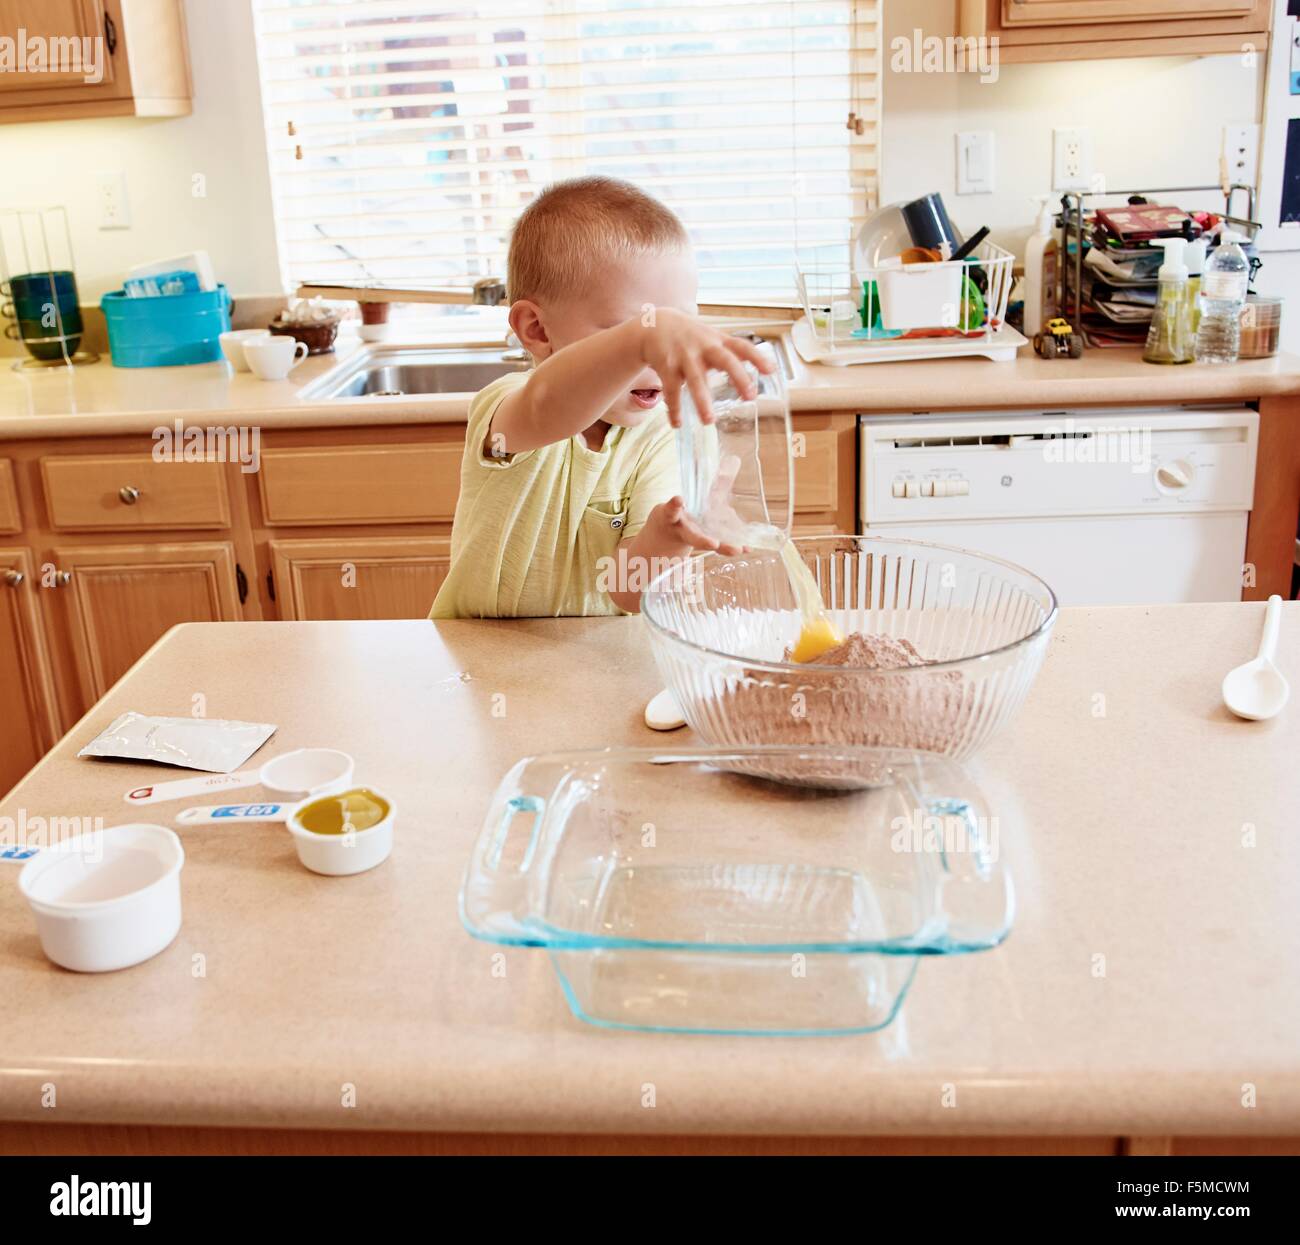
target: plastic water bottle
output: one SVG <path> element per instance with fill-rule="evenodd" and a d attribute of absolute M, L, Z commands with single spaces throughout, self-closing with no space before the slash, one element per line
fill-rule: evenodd
<path fill-rule="evenodd" d="M 1216 364 L 1237 362 L 1240 343 L 1240 314 L 1246 299 L 1249 271 L 1249 264 L 1240 246 L 1240 235 L 1225 232 L 1220 244 L 1207 259 L 1200 287 L 1200 321 L 1196 338 L 1195 355 L 1198 362 Z"/>

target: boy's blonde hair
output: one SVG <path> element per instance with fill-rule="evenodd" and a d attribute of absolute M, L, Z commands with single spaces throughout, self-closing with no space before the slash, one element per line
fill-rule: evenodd
<path fill-rule="evenodd" d="M 686 247 L 690 244 L 684 227 L 676 215 L 661 202 L 627 182 L 601 175 L 563 180 L 548 187 L 525 208 L 512 230 L 507 263 L 508 298 L 512 302 L 522 299 L 562 299 L 578 295 L 603 267 L 624 257 Z"/>

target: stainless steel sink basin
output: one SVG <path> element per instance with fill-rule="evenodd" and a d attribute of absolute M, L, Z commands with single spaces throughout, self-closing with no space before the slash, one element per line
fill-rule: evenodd
<path fill-rule="evenodd" d="M 302 390 L 303 398 L 331 400 L 373 397 L 475 393 L 496 378 L 509 373 L 526 371 L 532 363 L 522 351 L 496 346 L 402 347 L 371 346 L 361 351 Z M 783 341 L 777 339 L 772 343 L 788 380 L 792 374 Z"/>
<path fill-rule="evenodd" d="M 503 348 L 396 348 L 364 351 L 319 379 L 303 391 L 303 397 L 322 399 L 354 399 L 359 397 L 474 393 L 501 375 L 527 370 L 531 361 Z"/>

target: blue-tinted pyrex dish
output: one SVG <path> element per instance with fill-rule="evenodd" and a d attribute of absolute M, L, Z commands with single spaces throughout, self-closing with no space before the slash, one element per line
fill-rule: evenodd
<path fill-rule="evenodd" d="M 525 758 L 509 772 L 495 794 L 461 887 L 461 918 L 470 933 L 489 942 L 548 949 L 573 1014 L 596 1025 L 650 1031 L 783 1035 L 867 1033 L 889 1024 L 902 1004 L 921 956 L 962 954 L 994 948 L 1009 934 L 1014 908 L 1012 881 L 1001 860 L 999 823 L 956 761 L 936 755 L 885 749 L 817 750 L 816 757 L 788 748 L 671 750 L 606 750 Z M 871 785 L 851 792 L 794 786 L 753 775 L 788 771 L 814 759 L 871 774 Z"/>

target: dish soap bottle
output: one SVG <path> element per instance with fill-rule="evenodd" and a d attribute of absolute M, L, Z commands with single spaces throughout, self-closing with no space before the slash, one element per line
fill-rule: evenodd
<path fill-rule="evenodd" d="M 1024 335 L 1031 338 L 1042 330 L 1045 320 L 1056 314 L 1056 282 L 1058 242 L 1054 229 L 1054 216 L 1050 195 L 1039 195 L 1033 200 L 1039 204 L 1039 215 L 1033 232 L 1027 239 L 1024 266 Z"/>
<path fill-rule="evenodd" d="M 1152 240 L 1165 249 L 1165 259 L 1158 273 L 1159 284 L 1156 309 L 1152 319 L 1143 355 L 1145 362 L 1164 364 L 1177 364 L 1192 361 L 1192 347 L 1188 324 L 1187 290 L 1188 271 L 1182 260 L 1186 240 L 1180 237 Z"/>
<path fill-rule="evenodd" d="M 1207 251 L 1207 244 L 1204 238 L 1197 238 L 1187 244 L 1184 250 L 1184 262 L 1188 270 L 1187 300 L 1189 333 L 1194 341 L 1198 328 L 1200 317 L 1199 297 L 1202 277 Z"/>
<path fill-rule="evenodd" d="M 1195 354 L 1198 362 L 1215 364 L 1236 362 L 1239 354 L 1241 309 L 1246 299 L 1249 271 L 1249 264 L 1239 244 L 1242 236 L 1225 231 L 1218 247 L 1211 253 L 1206 263 L 1200 293 L 1200 322 L 1195 344 Z"/>

